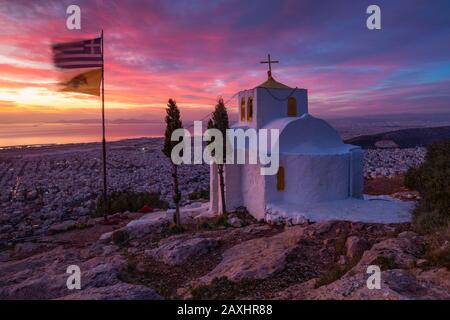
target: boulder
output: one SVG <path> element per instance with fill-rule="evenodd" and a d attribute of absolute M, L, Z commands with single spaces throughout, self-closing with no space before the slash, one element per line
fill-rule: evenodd
<path fill-rule="evenodd" d="M 126 261 L 124 257 L 120 256 L 111 256 L 107 258 L 103 257 L 95 257 L 87 261 L 80 265 L 80 267 L 82 274 L 82 283 L 81 281 L 82 288 L 97 287 L 110 286 L 116 284 L 119 280 L 119 274 L 122 269 L 126 266 Z"/>
<path fill-rule="evenodd" d="M 399 268 L 404 269 L 413 268 L 416 264 L 417 257 L 421 251 L 420 241 L 421 237 L 412 232 L 404 232 L 399 234 L 397 238 L 390 238 L 377 243 L 369 250 L 365 251 L 361 259 L 356 267 L 358 271 L 365 271 L 368 265 L 379 265 L 382 270 Z"/>
<path fill-rule="evenodd" d="M 155 249 L 145 251 L 146 255 L 171 266 L 178 266 L 188 262 L 190 259 L 209 252 L 218 246 L 218 240 L 211 238 L 198 238 L 186 239 L 176 236 L 161 241 L 160 246 Z"/>
<path fill-rule="evenodd" d="M 217 217 L 217 214 L 213 212 L 207 211 L 205 211 L 198 214 L 199 215 L 194 216 L 194 220 L 195 220 L 199 221 L 203 219 L 211 219 Z"/>
<path fill-rule="evenodd" d="M 347 257 L 351 259 L 355 259 L 359 258 L 363 255 L 364 251 L 368 249 L 369 248 L 369 244 L 367 241 L 356 236 L 351 236 L 347 238 L 346 243 L 346 253 Z"/>
<path fill-rule="evenodd" d="M 295 225 L 304 224 L 308 222 L 308 221 L 304 216 L 300 215 L 296 215 L 290 219 L 290 223 L 293 225 Z"/>
<path fill-rule="evenodd" d="M 265 237 L 249 240 L 241 243 L 225 251 L 222 256 L 222 260 L 211 272 L 199 279 L 199 284 L 208 284 L 215 278 L 226 277 L 232 281 L 239 281 L 245 279 L 263 279 L 268 277 L 274 273 L 283 269 L 285 265 L 287 256 L 297 245 L 298 241 L 304 230 L 304 227 L 298 226 L 294 226 L 281 233 L 271 237 Z"/>
<path fill-rule="evenodd" d="M 326 222 L 322 222 L 314 223 L 312 224 L 308 227 L 307 232 L 308 237 L 313 238 L 318 238 L 328 234 L 333 231 L 334 226 L 335 227 L 336 223 L 333 221 L 324 221 Z"/>
<path fill-rule="evenodd" d="M 124 228 L 129 234 L 130 239 L 136 239 L 144 236 L 148 234 L 160 231 L 166 225 L 170 224 L 170 220 L 167 215 L 165 210 L 159 212 L 155 212 L 147 214 L 138 219 L 130 221 Z"/>
<path fill-rule="evenodd" d="M 112 231 L 110 232 L 105 233 L 100 236 L 99 240 L 101 243 L 105 243 L 106 244 L 111 242 L 112 238 L 113 231 L 112 233 Z"/>
<path fill-rule="evenodd" d="M 242 220 L 235 216 L 231 216 L 227 221 L 231 226 L 235 228 L 239 228 L 242 227 L 243 223 Z"/>
<path fill-rule="evenodd" d="M 51 234 L 61 233 L 76 228 L 77 224 L 77 221 L 73 220 L 68 220 L 63 222 L 51 225 L 48 231 Z"/>
<path fill-rule="evenodd" d="M 315 288 L 317 279 L 294 285 L 275 294 L 275 299 L 325 299 L 340 300 L 344 299 L 357 300 L 373 299 L 377 300 L 420 299 L 450 299 L 450 271 L 444 268 L 424 271 L 415 267 L 417 256 L 420 251 L 420 237 L 411 232 L 404 232 L 397 237 L 384 240 L 376 244 L 370 249 L 365 251 L 359 263 L 339 279 L 329 284 Z M 368 289 L 367 284 L 368 275 L 367 270 L 368 265 L 378 265 L 382 271 L 380 275 L 381 282 L 380 289 Z"/>
<path fill-rule="evenodd" d="M 163 298 L 156 293 L 153 289 L 142 285 L 137 285 L 126 283 L 121 282 L 110 286 L 100 287 L 94 287 L 82 290 L 74 290 L 73 289 L 74 293 L 58 298 L 58 300 L 160 300 Z"/>
<path fill-rule="evenodd" d="M 40 243 L 26 242 L 22 243 L 19 243 L 15 245 L 14 249 L 14 253 L 18 255 L 27 255 L 35 253 L 41 250 L 49 247 L 49 245 Z"/>
<path fill-rule="evenodd" d="M 301 296 L 290 297 L 293 299 L 327 299 L 340 300 L 344 299 L 349 300 L 403 300 L 418 299 L 422 300 L 437 299 L 450 299 L 449 286 L 450 272 L 444 269 L 434 270 L 431 272 L 424 272 L 418 269 L 412 269 L 408 270 L 402 269 L 393 269 L 384 271 L 380 274 L 381 280 L 380 289 L 369 289 L 367 286 L 367 279 L 368 275 L 364 273 L 354 273 L 350 272 L 340 279 L 328 285 L 309 291 L 303 291 Z"/>
<path fill-rule="evenodd" d="M 10 260 L 0 264 L 0 299 L 55 299 L 67 295 L 75 293 L 74 291 L 68 289 L 66 284 L 69 275 L 66 272 L 68 265 L 79 265 L 81 272 L 81 292 L 92 288 L 109 287 L 121 282 L 120 277 L 120 272 L 127 266 L 127 262 L 125 258 L 119 254 L 115 255 L 113 251 L 89 259 L 95 252 L 91 249 L 69 248 L 62 246 L 58 246 L 53 249 L 18 260 Z M 89 260 L 84 261 L 87 257 Z"/>
<path fill-rule="evenodd" d="M 50 299 L 58 297 L 62 292 L 67 291 L 66 283 L 67 277 L 66 270 L 67 266 L 71 264 L 65 258 L 72 255 L 75 260 L 79 257 L 60 246 L 54 249 L 16 260 L 10 260 L 0 264 L 0 299 Z"/>

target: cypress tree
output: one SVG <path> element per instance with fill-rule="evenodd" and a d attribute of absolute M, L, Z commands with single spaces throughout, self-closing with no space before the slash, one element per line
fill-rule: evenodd
<path fill-rule="evenodd" d="M 177 129 L 183 128 L 179 110 L 176 104 L 176 100 L 170 99 L 168 101 L 165 120 L 166 124 L 164 146 L 162 151 L 170 160 L 173 147 L 179 142 L 175 141 L 171 141 L 171 137 L 173 132 Z M 181 199 L 181 195 L 178 184 L 177 165 L 171 161 L 172 165 L 173 196 L 173 200 L 176 207 L 173 219 L 174 224 L 179 227 L 181 223 L 180 218 L 180 213 L 179 204 Z"/>
<path fill-rule="evenodd" d="M 225 191 L 224 174 L 224 165 L 226 161 L 226 141 L 227 137 L 226 134 L 226 130 L 229 129 L 229 122 L 227 110 L 225 106 L 222 98 L 219 98 L 214 111 L 211 118 L 208 123 L 208 128 L 213 128 L 217 129 L 222 133 L 223 141 L 223 150 L 222 154 L 223 156 L 223 160 L 222 164 L 217 164 L 220 187 L 221 197 L 221 201 L 223 213 L 226 213 Z"/>

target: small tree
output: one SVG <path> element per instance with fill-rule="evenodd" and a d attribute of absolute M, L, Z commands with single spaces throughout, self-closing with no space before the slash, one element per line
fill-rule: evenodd
<path fill-rule="evenodd" d="M 226 141 L 227 137 L 226 135 L 226 131 L 229 127 L 229 121 L 227 111 L 222 98 L 219 98 L 214 111 L 211 118 L 208 123 L 208 127 L 209 129 L 213 128 L 217 129 L 222 133 L 223 141 L 223 151 L 222 153 L 223 159 L 222 163 L 217 164 L 219 180 L 220 183 L 221 201 L 223 213 L 226 213 L 225 193 L 224 172 L 224 165 L 226 161 Z"/>
<path fill-rule="evenodd" d="M 163 152 L 170 160 L 173 147 L 179 142 L 175 141 L 171 141 L 172 133 L 177 129 L 183 128 L 182 123 L 180 116 L 180 111 L 177 106 L 175 101 L 173 99 L 169 99 L 167 105 L 165 121 L 166 123 L 165 138 L 164 143 Z M 179 190 L 178 184 L 177 165 L 171 159 L 172 167 L 173 193 L 173 200 L 176 207 L 173 219 L 174 224 L 179 227 L 181 222 L 180 219 L 180 212 L 179 205 L 181 198 L 181 194 Z"/>
<path fill-rule="evenodd" d="M 437 228 L 450 227 L 450 140 L 444 140 L 432 144 L 427 147 L 427 153 L 424 162 L 417 168 L 412 167 L 408 171 L 405 177 L 405 184 L 408 188 L 417 190 L 421 196 L 421 198 L 416 206 L 414 218 L 415 226 L 424 231 L 431 231 Z"/>

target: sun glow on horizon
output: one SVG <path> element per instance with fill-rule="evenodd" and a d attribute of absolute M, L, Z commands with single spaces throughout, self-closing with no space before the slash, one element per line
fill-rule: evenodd
<path fill-rule="evenodd" d="M 206 6 L 193 5 L 194 9 L 179 2 L 156 4 L 150 2 L 143 4 L 110 1 L 111 6 L 80 0 L 83 17 L 82 31 L 66 30 L 63 5 L 44 1 L 29 3 L 9 3 L 0 9 L 0 121 L 31 121 L 40 115 L 77 119 L 82 115 L 98 112 L 100 106 L 98 97 L 59 92 L 60 72 L 52 65 L 50 45 L 53 39 L 80 39 L 105 29 L 105 97 L 108 116 L 112 118 L 131 117 L 144 113 L 164 119 L 164 111 L 168 98 L 174 98 L 185 112 L 183 116 L 193 119 L 211 111 L 218 97 L 222 96 L 226 100 L 237 92 L 261 83 L 266 80 L 266 70 L 258 62 L 270 52 L 281 62 L 272 70 L 276 79 L 293 87 L 308 88 L 311 112 L 323 115 L 352 115 L 385 113 L 442 112 L 448 110 L 450 78 L 450 44 L 440 41 L 448 37 L 444 14 L 449 4 L 437 1 L 432 15 L 422 13 L 425 5 L 415 1 L 408 8 L 391 2 L 382 2 L 383 10 L 395 13 L 387 22 L 390 28 L 372 32 L 359 24 L 365 13 L 364 5 L 333 4 L 328 10 L 336 9 L 333 15 L 325 14 L 320 6 L 311 1 L 306 12 L 299 3 L 284 2 L 263 4 L 259 15 L 255 15 L 252 2 L 242 4 L 238 13 L 225 3 L 216 3 Z M 237 112 L 237 101 L 232 101 L 229 106 L 230 112 Z M 417 18 L 424 22 L 420 29 L 416 25 Z M 317 22 L 327 21 L 326 25 Z"/>

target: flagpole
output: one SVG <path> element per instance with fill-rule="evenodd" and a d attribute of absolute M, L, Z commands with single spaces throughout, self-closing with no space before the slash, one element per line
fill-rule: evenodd
<path fill-rule="evenodd" d="M 105 127 L 105 119 L 104 96 L 104 43 L 103 28 L 101 34 L 101 42 L 102 64 L 102 70 L 101 74 L 102 78 L 101 80 L 102 100 L 102 141 L 103 163 L 103 194 L 104 212 L 103 212 L 105 220 L 107 219 L 108 209 L 107 181 L 106 155 L 106 150 Z"/>

